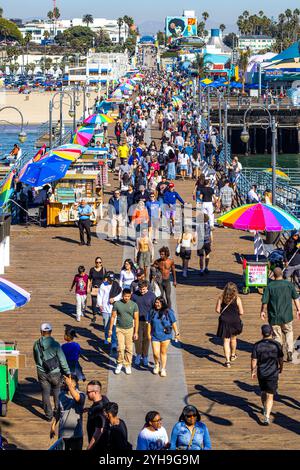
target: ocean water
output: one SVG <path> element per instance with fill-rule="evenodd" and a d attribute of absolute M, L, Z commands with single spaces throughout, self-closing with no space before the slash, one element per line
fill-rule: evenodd
<path fill-rule="evenodd" d="M 32 153 L 32 157 L 37 152 L 34 146 L 36 141 L 38 137 L 39 130 L 39 126 L 27 126 L 23 129 L 27 134 L 27 138 L 26 142 L 22 144 L 19 142 L 18 135 L 20 131 L 20 126 L 2 125 L 0 127 L 0 158 L 2 158 L 8 154 L 9 154 L 13 147 L 17 143 L 21 148 L 24 154 L 26 152 Z"/>
<path fill-rule="evenodd" d="M 261 155 L 255 154 L 257 155 L 248 155 L 250 156 L 240 155 L 239 159 L 243 167 L 251 167 L 249 168 L 263 167 L 261 168 L 271 167 L 271 155 Z M 300 154 L 277 154 L 277 167 L 284 168 L 300 168 Z"/>

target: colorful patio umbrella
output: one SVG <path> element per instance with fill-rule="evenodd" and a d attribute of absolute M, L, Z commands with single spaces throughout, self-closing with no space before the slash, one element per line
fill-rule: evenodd
<path fill-rule="evenodd" d="M 101 124 L 105 122 L 108 123 L 113 123 L 114 121 L 114 119 L 104 114 L 95 114 L 91 115 L 87 118 L 84 120 L 84 124 Z"/>
<path fill-rule="evenodd" d="M 24 166 L 18 174 L 18 177 L 21 178 L 25 172 L 29 164 L 36 162 L 47 156 L 46 149 L 46 145 L 44 144 L 38 151 L 33 158 L 30 159 Z"/>
<path fill-rule="evenodd" d="M 290 179 L 288 175 L 281 170 L 277 169 L 276 170 L 276 174 L 278 177 L 279 178 L 283 179 L 287 181 L 291 180 Z M 271 174 L 272 172 L 272 168 L 269 168 L 262 171 L 265 173 Z"/>
<path fill-rule="evenodd" d="M 13 191 L 12 185 L 14 174 L 15 174 L 14 171 L 11 171 L 6 179 L 0 188 L 0 207 L 6 204 L 11 195 Z"/>
<path fill-rule="evenodd" d="M 172 103 L 175 105 L 173 106 L 182 107 L 183 103 L 183 102 L 179 97 L 175 96 L 172 99 Z"/>
<path fill-rule="evenodd" d="M 93 138 L 94 132 L 94 127 L 82 126 L 77 129 L 77 130 L 72 140 L 73 144 L 78 144 L 83 146 L 88 144 L 91 140 Z"/>
<path fill-rule="evenodd" d="M 287 231 L 297 229 L 295 230 L 300 230 L 300 221 L 279 207 L 260 203 L 255 204 L 248 204 L 234 209 L 225 214 L 218 219 L 218 223 L 228 227 L 241 230 L 263 231 L 272 232 L 270 231 L 279 232 L 285 230 Z"/>
<path fill-rule="evenodd" d="M 13 283 L 1 277 L 0 278 L 0 312 L 11 310 L 22 307 L 28 302 L 30 301 L 30 294 L 20 287 Z"/>
<path fill-rule="evenodd" d="M 20 181 L 31 186 L 40 186 L 63 178 L 72 162 L 79 158 L 85 149 L 83 146 L 68 144 L 52 150 L 46 157 L 39 161 L 29 164 Z"/>

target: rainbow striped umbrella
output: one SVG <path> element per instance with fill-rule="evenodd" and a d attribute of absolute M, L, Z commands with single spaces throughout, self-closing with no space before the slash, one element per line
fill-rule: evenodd
<path fill-rule="evenodd" d="M 84 124 L 96 124 L 109 123 L 113 123 L 114 121 L 114 119 L 104 114 L 94 114 L 92 115 L 91 115 L 87 118 L 84 120 Z"/>
<path fill-rule="evenodd" d="M 15 172 L 14 171 L 11 171 L 4 182 L 0 188 L 0 207 L 6 204 L 8 201 L 13 191 L 12 184 Z"/>
<path fill-rule="evenodd" d="M 22 178 L 29 164 L 39 161 L 44 158 L 48 155 L 46 152 L 46 145 L 44 144 L 38 151 L 33 158 L 30 159 L 24 166 L 18 174 L 18 178 Z"/>
<path fill-rule="evenodd" d="M 72 140 L 73 144 L 78 144 L 83 146 L 88 144 L 91 140 L 93 138 L 94 132 L 94 127 L 82 126 L 77 129 L 77 130 Z"/>
<path fill-rule="evenodd" d="M 181 107 L 183 106 L 183 102 L 179 97 L 175 96 L 172 99 L 172 104 L 173 102 L 174 106 Z"/>
<path fill-rule="evenodd" d="M 22 307 L 28 302 L 30 301 L 30 294 L 26 291 L 20 287 L 13 283 L 1 277 L 0 278 L 0 312 L 11 310 Z"/>
<path fill-rule="evenodd" d="M 85 147 L 79 144 L 74 144 L 70 143 L 72 144 L 66 144 L 56 148 L 52 149 L 47 155 L 48 157 L 53 156 L 59 157 L 63 160 L 68 160 L 72 162 L 73 162 L 79 158 L 86 149 Z"/>
<path fill-rule="evenodd" d="M 218 218 L 217 223 L 234 229 L 245 230 L 275 232 L 294 230 L 300 230 L 300 221 L 296 218 L 277 206 L 259 203 L 255 204 L 248 204 L 234 209 L 230 211 Z"/>

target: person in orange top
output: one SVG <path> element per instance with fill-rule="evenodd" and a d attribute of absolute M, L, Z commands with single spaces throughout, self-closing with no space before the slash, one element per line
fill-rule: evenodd
<path fill-rule="evenodd" d="M 136 231 L 141 231 L 141 226 L 147 226 L 148 228 L 149 222 L 149 216 L 148 211 L 143 200 L 141 200 L 135 207 L 132 214 L 132 225 L 135 226 Z"/>

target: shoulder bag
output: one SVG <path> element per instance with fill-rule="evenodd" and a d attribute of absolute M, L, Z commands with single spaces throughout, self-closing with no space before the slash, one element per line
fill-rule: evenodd
<path fill-rule="evenodd" d="M 56 354 L 53 358 L 46 360 L 45 361 L 44 355 L 43 348 L 39 339 L 37 343 L 41 358 L 42 362 L 42 366 L 46 374 L 50 373 L 54 370 L 58 368 L 60 369 L 60 363 L 58 358 Z"/>
<path fill-rule="evenodd" d="M 192 445 L 193 441 L 196 431 L 196 426 L 194 426 L 193 431 L 192 431 L 190 439 L 187 447 L 183 446 L 179 447 L 177 447 L 177 450 L 190 450 L 190 449 Z"/>

